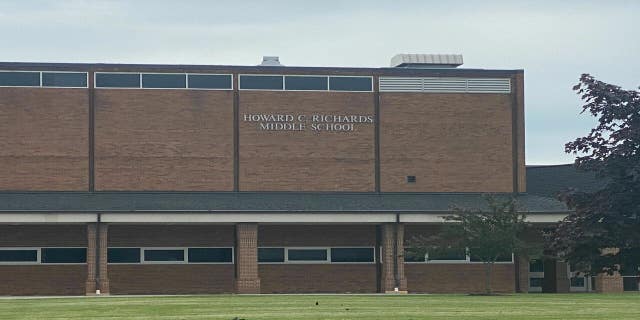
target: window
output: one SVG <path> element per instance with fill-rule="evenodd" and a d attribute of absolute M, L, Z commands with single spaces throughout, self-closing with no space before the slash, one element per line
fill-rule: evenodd
<path fill-rule="evenodd" d="M 453 248 L 443 248 L 439 250 L 434 250 L 427 253 L 426 257 L 427 261 L 467 261 L 467 254 L 465 249 Z"/>
<path fill-rule="evenodd" d="M 40 72 L 0 72 L 0 86 L 11 86 L 40 87 Z"/>
<path fill-rule="evenodd" d="M 532 287 L 541 287 L 543 286 L 543 282 L 544 278 L 534 277 L 533 277 L 529 279 L 529 286 Z"/>
<path fill-rule="evenodd" d="M 66 87 L 87 88 L 87 73 L 73 72 L 42 72 L 42 86 L 47 87 Z"/>
<path fill-rule="evenodd" d="M 416 176 L 408 176 L 406 177 L 407 183 L 416 183 Z"/>
<path fill-rule="evenodd" d="M 0 249 L 0 263 L 7 262 L 29 262 L 38 263 L 38 249 Z"/>
<path fill-rule="evenodd" d="M 287 249 L 287 261 L 306 262 L 304 261 L 313 262 L 328 262 L 328 256 L 326 247 L 321 249 Z"/>
<path fill-rule="evenodd" d="M 544 264 L 542 260 L 540 259 L 534 259 L 536 260 L 531 260 L 529 263 L 529 272 L 544 272 Z"/>
<path fill-rule="evenodd" d="M 374 252 L 374 248 L 331 248 L 331 262 L 374 262 L 374 258 L 375 254 Z"/>
<path fill-rule="evenodd" d="M 283 90 L 283 76 L 279 75 L 240 75 L 240 89 L 268 90 Z"/>
<path fill-rule="evenodd" d="M 233 262 L 233 253 L 231 248 L 188 248 L 188 262 L 193 263 L 229 263 Z"/>
<path fill-rule="evenodd" d="M 326 91 L 328 88 L 328 78 L 325 76 L 285 76 L 285 86 L 286 90 L 322 90 Z"/>
<path fill-rule="evenodd" d="M 185 255 L 184 257 L 185 249 L 144 249 L 144 262 L 185 262 Z"/>
<path fill-rule="evenodd" d="M 186 88 L 186 74 L 142 74 L 142 88 Z"/>
<path fill-rule="evenodd" d="M 41 263 L 86 263 L 86 248 L 41 248 Z"/>
<path fill-rule="evenodd" d="M 108 263 L 140 263 L 140 248 L 108 248 Z"/>
<path fill-rule="evenodd" d="M 281 263 L 285 262 L 285 248 L 258 248 L 258 262 L 263 262 L 272 263 L 281 262 Z"/>
<path fill-rule="evenodd" d="M 95 88 L 140 88 L 140 73 L 95 73 Z"/>
<path fill-rule="evenodd" d="M 188 87 L 195 89 L 232 89 L 232 75 L 219 75 L 197 74 L 188 74 Z"/>
<path fill-rule="evenodd" d="M 585 277 L 571 277 L 570 282 L 570 286 L 573 287 L 585 287 Z"/>
<path fill-rule="evenodd" d="M 330 82 L 329 89 L 335 91 L 365 91 L 369 92 L 372 91 L 372 77 L 334 77 L 330 77 Z"/>

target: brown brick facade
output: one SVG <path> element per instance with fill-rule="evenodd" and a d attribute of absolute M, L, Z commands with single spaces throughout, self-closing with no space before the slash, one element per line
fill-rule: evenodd
<path fill-rule="evenodd" d="M 482 263 L 462 264 L 444 264 L 430 263 L 428 264 L 410 263 L 405 265 L 408 288 L 409 292 L 418 293 L 481 293 L 485 292 L 485 280 L 484 282 L 485 267 Z M 501 293 L 510 293 L 515 291 L 514 271 L 513 264 L 495 264 L 493 268 L 491 285 L 494 292 Z"/>
<path fill-rule="evenodd" d="M 244 121 L 244 115 L 267 114 L 280 114 L 303 115 L 310 119 L 314 115 L 353 115 L 374 116 L 373 93 L 279 92 L 267 92 L 241 91 L 239 102 L 240 126 L 239 139 L 239 158 L 240 190 L 245 191 L 374 191 L 374 123 L 356 123 L 353 132 L 345 132 L 315 131 L 308 129 L 304 131 L 265 131 L 259 129 L 259 123 Z M 307 126 L 311 126 L 313 122 L 306 122 Z"/>
<path fill-rule="evenodd" d="M 380 93 L 381 102 L 380 109 L 381 188 L 382 192 L 509 192 L 513 190 L 512 159 L 512 132 L 511 119 L 512 103 L 509 95 L 499 94 L 436 94 L 414 93 Z M 416 176 L 416 183 L 407 183 L 407 176 Z"/>
<path fill-rule="evenodd" d="M 0 190 L 26 190 L 35 191 L 39 190 L 56 191 L 71 190 L 75 191 L 87 190 L 89 169 L 88 151 L 89 111 L 87 89 L 1 88 L 0 89 Z"/>
<path fill-rule="evenodd" d="M 96 168 L 96 190 L 150 190 L 231 191 L 233 187 L 233 110 L 232 93 L 227 91 L 181 90 L 119 90 L 97 89 L 95 110 Z"/>

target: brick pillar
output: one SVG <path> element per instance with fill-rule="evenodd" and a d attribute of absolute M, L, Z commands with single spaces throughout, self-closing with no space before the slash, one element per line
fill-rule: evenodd
<path fill-rule="evenodd" d="M 258 274 L 257 240 L 258 228 L 257 223 L 241 223 L 236 225 L 236 258 L 236 266 L 237 270 L 236 289 L 237 293 L 244 294 L 255 294 L 260 293 L 260 280 Z"/>
<path fill-rule="evenodd" d="M 516 281 L 518 281 L 518 287 L 517 285 L 518 290 L 517 292 L 523 293 L 527 293 L 529 290 L 529 264 L 530 260 L 529 257 L 519 255 L 515 257 L 517 264 L 516 263 L 517 271 L 517 276 Z"/>
<path fill-rule="evenodd" d="M 382 239 L 381 243 L 382 247 L 382 271 L 381 288 L 383 292 L 393 291 L 395 287 L 394 252 L 394 224 L 384 224 L 381 226 L 382 232 Z"/>
<path fill-rule="evenodd" d="M 101 223 L 98 228 L 99 245 L 97 251 L 99 259 L 98 270 L 98 285 L 102 295 L 106 295 L 110 293 L 109 285 L 108 268 L 107 260 L 108 238 L 108 225 L 104 223 Z"/>
<path fill-rule="evenodd" d="M 623 279 L 619 272 L 615 272 L 611 275 L 604 273 L 598 274 L 595 278 L 595 288 L 596 292 L 601 293 L 619 293 L 624 291 L 623 283 Z"/>
<path fill-rule="evenodd" d="M 556 270 L 555 274 L 556 284 L 556 293 L 570 293 L 570 280 L 568 277 L 568 264 L 563 261 L 556 261 L 555 264 Z"/>
<path fill-rule="evenodd" d="M 397 277 L 400 291 L 407 291 L 407 281 L 405 275 L 404 250 L 404 224 L 399 223 L 395 225 L 396 229 L 397 237 L 397 241 L 396 245 L 397 249 Z"/>
<path fill-rule="evenodd" d="M 94 295 L 96 290 L 96 237 L 97 229 L 95 223 L 88 223 L 87 226 L 87 248 L 86 257 L 87 273 L 87 277 L 85 285 L 85 295 Z"/>

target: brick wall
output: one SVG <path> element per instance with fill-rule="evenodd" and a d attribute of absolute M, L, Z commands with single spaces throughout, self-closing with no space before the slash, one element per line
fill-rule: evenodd
<path fill-rule="evenodd" d="M 268 92 L 242 91 L 239 98 L 240 125 L 240 162 L 239 166 L 240 182 L 240 190 L 245 191 L 374 191 L 374 125 L 370 123 L 356 123 L 353 132 L 275 131 L 260 131 L 258 123 L 242 121 L 245 114 L 282 114 L 305 115 L 310 118 L 313 114 L 340 115 L 355 115 L 374 116 L 374 102 L 372 93 L 282 92 Z"/>
<path fill-rule="evenodd" d="M 97 89 L 95 95 L 96 119 L 95 123 L 96 151 L 95 170 L 96 190 L 160 190 L 229 191 L 233 189 L 233 93 L 228 91 L 184 90 L 103 90 Z"/>
<path fill-rule="evenodd" d="M 272 264 L 259 264 L 259 273 L 261 281 L 261 293 L 376 293 L 376 266 L 373 264 L 288 264 L 284 265 Z"/>
<path fill-rule="evenodd" d="M 109 264 L 110 294 L 192 294 L 215 293 L 234 293 L 234 266 L 230 264 L 226 265 L 202 264 L 192 264 L 186 265 L 174 264 L 152 265 L 119 265 Z"/>
<path fill-rule="evenodd" d="M 0 295 L 84 295 L 87 272 L 86 264 L 76 264 L 72 265 L 0 265 Z M 85 247 L 87 242 L 86 225 L 0 225 L 0 247 Z"/>
<path fill-rule="evenodd" d="M 108 233 L 108 243 L 109 247 L 125 247 L 129 246 L 136 247 L 181 247 L 196 246 L 204 247 L 208 246 L 213 247 L 234 247 L 234 225 L 110 225 Z"/>
<path fill-rule="evenodd" d="M 405 264 L 405 271 L 409 292 L 416 293 L 481 293 L 485 292 L 485 272 L 484 265 L 480 263 L 475 263 L 471 264 Z M 492 278 L 492 291 L 500 293 L 511 293 L 515 291 L 515 277 L 513 264 L 495 264 L 493 267 Z"/>
<path fill-rule="evenodd" d="M 512 101 L 510 95 L 498 94 L 434 94 L 412 93 L 382 93 L 380 109 L 381 189 L 385 192 L 511 192 L 513 188 L 512 171 L 512 134 L 511 117 Z M 406 176 L 416 176 L 416 183 L 407 183 Z"/>
<path fill-rule="evenodd" d="M 84 89 L 3 88 L 0 89 L 0 190 L 46 190 L 50 191 L 69 190 L 88 190 L 88 109 L 88 92 Z"/>

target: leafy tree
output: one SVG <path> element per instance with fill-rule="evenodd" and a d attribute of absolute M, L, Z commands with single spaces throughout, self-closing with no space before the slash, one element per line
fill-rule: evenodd
<path fill-rule="evenodd" d="M 586 135 L 566 144 L 565 151 L 577 155 L 575 166 L 580 170 L 594 172 L 598 178 L 602 179 L 604 186 L 595 192 L 587 192 L 571 189 L 561 193 L 560 198 L 574 211 L 562 221 L 550 236 L 550 247 L 561 257 L 583 271 L 591 269 L 591 273 L 607 272 L 612 273 L 621 265 L 638 258 L 638 251 L 633 248 L 640 248 L 640 92 L 632 90 L 624 90 L 620 87 L 597 80 L 589 74 L 583 74 L 574 89 L 584 102 L 581 113 L 588 112 L 598 120 L 598 124 Z"/>
<path fill-rule="evenodd" d="M 485 269 L 485 290 L 487 294 L 492 294 L 491 275 L 493 266 L 498 259 L 531 250 L 520 237 L 524 234 L 529 225 L 525 220 L 525 213 L 518 212 L 516 201 L 512 198 L 507 199 L 490 196 L 486 198 L 488 210 L 473 210 L 454 208 L 454 214 L 445 217 L 446 221 L 451 222 L 444 225 L 444 229 L 442 233 L 430 236 L 418 235 L 407 240 L 408 255 L 415 257 L 424 257 L 426 253 L 445 253 L 453 251 L 467 250 L 473 256 L 484 263 Z"/>

